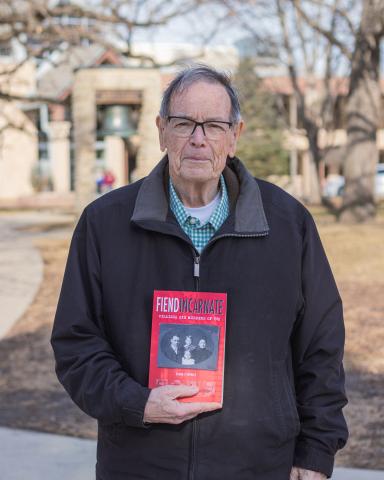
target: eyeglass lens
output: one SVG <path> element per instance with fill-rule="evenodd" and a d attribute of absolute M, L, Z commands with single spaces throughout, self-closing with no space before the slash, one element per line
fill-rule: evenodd
<path fill-rule="evenodd" d="M 189 119 L 179 118 L 170 118 L 170 125 L 175 134 L 176 135 L 182 137 L 188 137 L 193 134 L 198 127 L 201 127 L 204 135 L 208 138 L 213 139 L 219 138 L 226 133 L 229 129 L 229 124 L 225 123 L 211 121 L 203 122 L 199 123 Z"/>

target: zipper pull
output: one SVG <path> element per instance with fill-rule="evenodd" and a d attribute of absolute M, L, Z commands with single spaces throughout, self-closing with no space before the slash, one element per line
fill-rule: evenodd
<path fill-rule="evenodd" d="M 194 259 L 194 277 L 200 278 L 200 258 L 199 256 L 195 256 Z"/>

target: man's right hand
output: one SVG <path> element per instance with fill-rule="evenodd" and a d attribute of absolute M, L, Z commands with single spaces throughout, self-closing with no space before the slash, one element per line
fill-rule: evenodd
<path fill-rule="evenodd" d="M 183 385 L 168 385 L 152 389 L 145 407 L 144 414 L 144 423 L 158 423 L 179 424 L 196 416 L 201 413 L 215 410 L 221 408 L 221 404 L 217 403 L 191 402 L 190 403 L 180 402 L 177 399 L 181 397 L 191 397 L 197 394 L 199 390 L 198 387 Z"/>

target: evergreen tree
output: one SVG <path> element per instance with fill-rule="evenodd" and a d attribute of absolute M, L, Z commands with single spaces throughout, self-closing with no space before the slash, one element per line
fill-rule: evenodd
<path fill-rule="evenodd" d="M 276 97 L 264 89 L 261 80 L 255 73 L 255 63 L 253 59 L 248 58 L 241 61 L 235 77 L 235 81 L 240 95 L 242 110 L 242 116 L 245 122 L 245 128 L 238 144 L 237 154 L 244 162 L 253 175 L 262 178 L 272 174 L 281 175 L 289 173 L 289 154 L 283 147 L 283 121 L 277 107 Z"/>

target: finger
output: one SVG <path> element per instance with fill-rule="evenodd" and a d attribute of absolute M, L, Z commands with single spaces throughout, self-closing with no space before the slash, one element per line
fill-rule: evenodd
<path fill-rule="evenodd" d="M 199 406 L 201 413 L 204 412 L 212 411 L 223 408 L 222 407 L 222 404 L 213 402 L 195 402 L 195 404 Z"/>
<path fill-rule="evenodd" d="M 299 473 L 297 468 L 295 467 L 293 467 L 290 474 L 290 480 L 299 480 Z"/>
<path fill-rule="evenodd" d="M 191 397 L 197 394 L 199 390 L 200 389 L 196 386 L 188 385 L 169 385 L 168 384 L 166 393 L 170 398 L 174 399 L 182 397 Z"/>
<path fill-rule="evenodd" d="M 182 403 L 175 400 L 168 404 L 167 413 L 167 423 L 179 424 L 187 420 L 189 420 L 206 411 L 211 411 L 216 409 L 221 408 L 221 404 L 217 403 L 203 403 L 199 402 L 193 403 Z"/>
<path fill-rule="evenodd" d="M 178 417 L 193 417 L 201 413 L 215 410 L 221 408 L 221 405 L 217 403 L 209 403 L 195 402 L 193 403 L 179 403 L 178 412 Z"/>
<path fill-rule="evenodd" d="M 183 405 L 193 405 L 197 407 L 192 407 L 192 408 L 191 412 L 190 412 L 193 417 L 199 414 L 216 410 L 222 408 L 222 405 L 218 403 L 197 403 L 191 404 L 188 403 Z"/>

